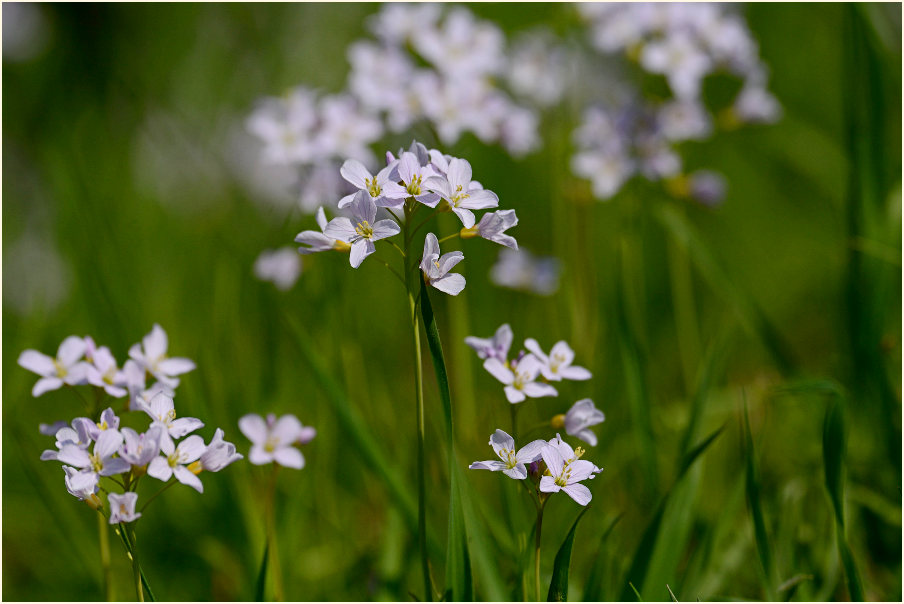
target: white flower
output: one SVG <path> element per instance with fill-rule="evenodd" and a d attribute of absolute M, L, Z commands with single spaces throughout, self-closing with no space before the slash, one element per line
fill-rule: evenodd
<path fill-rule="evenodd" d="M 37 397 L 51 390 L 57 389 L 65 385 L 79 385 L 87 382 L 87 364 L 81 361 L 86 349 L 85 339 L 75 336 L 69 336 L 60 345 L 55 359 L 35 350 L 26 350 L 21 353 L 17 361 L 20 366 L 41 376 L 32 389 L 32 396 Z"/>
<path fill-rule="evenodd" d="M 514 210 L 503 210 L 499 211 L 485 213 L 477 224 L 469 228 L 463 228 L 460 232 L 461 238 L 466 239 L 478 236 L 483 238 L 516 250 L 518 249 L 517 241 L 509 235 L 504 234 L 504 231 L 518 224 L 518 219 Z"/>
<path fill-rule="evenodd" d="M 551 475 L 541 477 L 540 491 L 549 493 L 563 491 L 578 503 L 585 506 L 590 502 L 592 495 L 587 487 L 578 483 L 592 477 L 602 470 L 590 462 L 578 458 L 584 453 L 580 448 L 575 452 L 558 436 L 541 450 L 541 455 Z"/>
<path fill-rule="evenodd" d="M 477 352 L 478 357 L 482 359 L 495 358 L 505 364 L 507 360 L 508 353 L 513 339 L 513 333 L 509 324 L 504 324 L 499 327 L 491 338 L 480 338 L 473 336 L 469 336 L 465 338 L 465 343 Z"/>
<path fill-rule="evenodd" d="M 514 368 L 510 368 L 497 358 L 487 358 L 484 363 L 484 368 L 505 385 L 504 391 L 509 402 L 514 404 L 524 401 L 526 397 L 534 398 L 559 395 L 556 389 L 547 384 L 535 382 L 540 373 L 542 364 L 533 354 L 527 354 L 517 362 Z"/>
<path fill-rule="evenodd" d="M 135 512 L 138 494 L 135 492 L 127 492 L 121 495 L 116 493 L 108 493 L 108 499 L 110 506 L 110 513 L 109 524 L 115 524 L 125 522 L 132 522 L 138 518 L 143 514 Z"/>
<path fill-rule="evenodd" d="M 430 164 L 423 165 L 415 153 L 407 151 L 400 154 L 400 158 L 398 162 L 398 175 L 407 194 L 419 202 L 432 208 L 436 206 L 441 198 L 435 193 L 428 191 L 426 181 L 436 176 Z"/>
<path fill-rule="evenodd" d="M 239 419 L 239 427 L 242 432 L 253 444 L 247 459 L 254 465 L 263 465 L 273 462 L 286 467 L 297 469 L 303 468 L 305 464 L 304 458 L 300 451 L 292 446 L 296 442 L 303 444 L 310 441 L 316 433 L 313 428 L 303 426 L 294 415 L 288 414 L 277 419 L 274 414 L 268 414 L 266 421 L 257 414 L 248 414 Z"/>
<path fill-rule="evenodd" d="M 536 440 L 526 445 L 516 452 L 514 439 L 504 431 L 497 429 L 491 437 L 489 443 L 502 461 L 492 460 L 472 463 L 468 469 L 484 469 L 492 471 L 501 471 L 511 478 L 520 480 L 527 478 L 527 470 L 526 465 L 540 459 L 542 450 L 548 443 L 543 440 Z"/>
<path fill-rule="evenodd" d="M 369 195 L 376 206 L 393 208 L 401 206 L 408 193 L 404 188 L 390 178 L 397 167 L 397 162 L 392 162 L 378 172 L 376 176 L 372 175 L 362 163 L 353 159 L 347 159 L 340 168 L 340 173 L 344 179 L 360 190 Z M 338 208 L 344 208 L 354 201 L 355 193 L 346 196 L 339 201 Z"/>
<path fill-rule="evenodd" d="M 124 438 L 124 442 L 119 452 L 121 458 L 133 466 L 141 467 L 147 465 L 158 455 L 164 430 L 163 426 L 152 425 L 147 432 L 139 435 L 135 430 L 127 427 L 121 431 Z"/>
<path fill-rule="evenodd" d="M 63 466 L 62 468 L 65 474 L 65 484 L 68 492 L 75 497 L 82 500 L 96 499 L 96 494 L 99 489 L 98 486 L 99 477 L 96 473 L 89 471 L 81 471 L 69 466 Z"/>
<path fill-rule="evenodd" d="M 466 280 L 461 274 L 449 272 L 457 263 L 464 259 L 463 253 L 459 251 L 450 252 L 440 256 L 440 250 L 437 238 L 433 233 L 428 233 L 425 239 L 424 250 L 420 267 L 428 284 L 450 295 L 456 295 L 462 291 L 466 284 Z"/>
<path fill-rule="evenodd" d="M 119 457 L 113 457 L 118 451 L 123 441 L 123 435 L 117 430 L 110 429 L 102 432 L 95 444 L 93 451 L 90 455 L 86 449 L 74 444 L 64 444 L 56 459 L 63 463 L 100 476 L 109 476 L 130 471 L 130 464 Z"/>
<path fill-rule="evenodd" d="M 151 332 L 143 338 L 142 343 L 133 345 L 129 351 L 129 355 L 139 366 L 152 375 L 158 380 L 171 388 L 175 388 L 179 383 L 179 378 L 173 377 L 195 369 L 195 363 L 189 359 L 176 357 L 172 358 L 167 357 L 168 339 L 166 333 L 158 324 L 154 324 Z"/>
<path fill-rule="evenodd" d="M 88 448 L 93 440 L 90 435 L 93 422 L 87 418 L 76 418 L 71 423 L 71 427 L 64 425 L 59 428 L 55 434 L 57 451 L 50 449 L 43 451 L 40 457 L 41 460 L 59 460 L 59 455 L 64 446 L 71 445 L 84 449 Z"/>
<path fill-rule="evenodd" d="M 373 154 L 367 147 L 382 136 L 383 130 L 381 122 L 373 116 L 363 112 L 355 98 L 347 94 L 340 94 L 325 97 L 320 100 L 318 107 L 318 114 L 320 118 L 320 129 L 315 139 L 319 154 L 339 158 L 353 158 L 365 162 L 373 160 Z"/>
<path fill-rule="evenodd" d="M 540 295 L 550 295 L 558 289 L 559 285 L 560 264 L 557 258 L 551 257 L 536 257 L 523 248 L 518 250 L 502 248 L 497 261 L 492 267 L 490 273 L 490 280 L 497 285 L 514 289 L 526 291 Z"/>
<path fill-rule="evenodd" d="M 315 103 L 315 94 L 304 86 L 299 86 L 290 91 L 284 98 L 267 98 L 262 100 L 246 122 L 247 129 L 264 143 L 264 157 L 266 162 L 281 165 L 296 165 L 310 162 L 316 156 L 315 129 L 318 119 Z"/>
<path fill-rule="evenodd" d="M 295 285 L 302 271 L 301 259 L 296 251 L 287 247 L 283 247 L 276 250 L 263 250 L 254 263 L 254 273 L 259 280 L 272 282 L 280 290 L 287 291 Z"/>
<path fill-rule="evenodd" d="M 193 435 L 188 437 L 176 446 L 171 439 L 161 438 L 160 449 L 164 456 L 155 457 L 148 466 L 147 474 L 166 483 L 173 475 L 180 482 L 193 488 L 203 494 L 203 485 L 197 475 L 185 466 L 198 460 L 205 451 L 203 440 L 199 435 Z"/>
<path fill-rule="evenodd" d="M 158 392 L 143 410 L 153 419 L 151 427 L 159 426 L 163 429 L 161 436 L 161 449 L 165 448 L 163 443 L 168 443 L 171 448 L 173 438 L 180 438 L 204 426 L 203 422 L 196 418 L 186 417 L 177 419 L 173 398 L 165 392 Z"/>
<path fill-rule="evenodd" d="M 86 376 L 88 383 L 103 388 L 111 396 L 118 398 L 128 395 L 128 390 L 124 387 L 126 379 L 124 374 L 118 370 L 116 361 L 109 349 L 105 346 L 92 350 L 93 341 L 90 342 L 86 355 L 92 363 L 87 366 Z"/>
<path fill-rule="evenodd" d="M 324 231 L 325 236 L 344 241 L 351 245 L 350 256 L 350 263 L 353 268 L 357 268 L 367 256 L 375 251 L 374 241 L 393 236 L 401 231 L 400 227 L 391 219 L 375 221 L 377 209 L 369 194 L 363 191 L 358 191 L 350 207 L 355 223 L 345 217 L 338 217 L 329 222 Z"/>
<path fill-rule="evenodd" d="M 591 446 L 597 446 L 597 437 L 589 428 L 604 421 L 605 417 L 604 413 L 596 408 L 590 398 L 577 401 L 572 406 L 565 414 L 555 416 L 552 421 L 553 427 L 560 429 L 564 427 L 567 434 L 577 437 L 586 442 Z"/>
<path fill-rule="evenodd" d="M 451 209 L 461 220 L 465 228 L 473 227 L 476 219 L 470 209 L 484 209 L 498 206 L 498 198 L 494 192 L 483 189 L 478 183 L 471 181 L 472 172 L 470 164 L 465 159 L 453 158 L 449 162 L 446 178 L 432 177 L 427 180 L 427 186 L 432 190 L 441 195 L 448 203 Z"/>
<path fill-rule="evenodd" d="M 100 420 L 96 423 L 89 421 L 82 420 L 83 425 L 87 428 L 88 435 L 91 440 L 97 440 L 102 432 L 106 430 L 118 430 L 120 423 L 120 419 L 115 414 L 112 408 L 107 408 L 101 413 Z"/>
<path fill-rule="evenodd" d="M 224 441 L 222 429 L 217 428 L 214 436 L 204 452 L 199 459 L 201 468 L 206 471 L 217 472 L 234 462 L 243 458 L 243 455 L 236 452 L 235 444 Z"/>
<path fill-rule="evenodd" d="M 549 356 L 544 353 L 535 339 L 529 337 L 525 342 L 525 348 L 539 359 L 541 363 L 541 372 L 546 379 L 553 381 L 559 381 L 563 379 L 576 380 L 586 380 L 593 376 L 586 368 L 571 365 L 574 358 L 574 352 L 565 341 L 558 341 L 551 350 Z"/>

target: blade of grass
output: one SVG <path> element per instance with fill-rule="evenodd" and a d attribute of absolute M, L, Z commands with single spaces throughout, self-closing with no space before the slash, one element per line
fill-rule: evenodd
<path fill-rule="evenodd" d="M 265 592 L 266 588 L 266 582 L 268 566 L 270 545 L 268 540 L 265 545 L 262 561 L 255 584 L 255 591 L 254 600 L 258 602 L 263 602 L 266 598 Z"/>
<path fill-rule="evenodd" d="M 361 458 L 378 475 L 401 510 L 408 526 L 413 532 L 417 532 L 418 522 L 416 505 L 410 494 L 410 486 L 383 451 L 364 422 L 348 401 L 342 389 L 325 366 L 320 356 L 315 353 L 309 336 L 293 316 L 283 315 L 284 322 L 295 336 L 293 340 L 302 356 L 325 392 L 329 401 L 344 432 L 361 454 Z M 427 538 L 428 548 L 432 555 L 438 555 L 441 549 L 434 535 L 428 531 Z"/>
<path fill-rule="evenodd" d="M 547 601 L 552 602 L 566 602 L 568 594 L 568 586 L 569 570 L 574 539 L 577 526 L 582 517 L 590 507 L 584 507 L 578 515 L 565 539 L 559 549 L 554 560 L 553 572 L 547 597 Z"/>
<path fill-rule="evenodd" d="M 767 600 L 776 601 L 775 584 L 775 570 L 773 561 L 771 545 L 766 527 L 761 504 L 759 477 L 753 441 L 750 428 L 747 407 L 745 398 L 743 407 L 744 411 L 743 422 L 743 454 L 745 458 L 746 478 L 746 491 L 748 507 L 753 521 L 754 528 L 755 542 L 761 566 L 761 578 Z"/>
<path fill-rule="evenodd" d="M 473 601 L 473 581 L 460 490 L 463 482 L 455 451 L 453 418 L 451 396 L 441 342 L 426 283 L 421 279 L 420 305 L 430 353 L 432 359 L 443 409 L 447 453 L 449 462 L 450 482 L 449 526 L 447 547 L 445 588 L 451 600 L 462 601 Z"/>
<path fill-rule="evenodd" d="M 650 564 L 666 508 L 672 493 L 694 463 L 715 440 L 724 427 L 723 426 L 703 440 L 701 444 L 695 447 L 682 466 L 673 486 L 661 499 L 652 518 L 643 533 L 641 539 L 633 557 L 632 562 L 625 579 L 627 584 L 623 589 L 619 597 L 620 601 L 628 601 L 631 597 L 632 591 L 640 597 L 633 584 L 635 580 L 644 581 Z"/>
<path fill-rule="evenodd" d="M 612 521 L 603 533 L 600 539 L 600 544 L 591 567 L 591 570 L 586 583 L 583 595 L 583 601 L 598 601 L 602 600 L 603 562 L 604 559 L 603 552 L 604 547 L 609 536 L 614 528 L 624 515 L 619 513 Z"/>

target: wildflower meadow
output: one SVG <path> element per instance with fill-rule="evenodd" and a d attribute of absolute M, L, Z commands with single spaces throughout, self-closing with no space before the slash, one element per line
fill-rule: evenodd
<path fill-rule="evenodd" d="M 895 4 L 524 3 L 3 4 L 3 248 L 2 597 L 14 601 L 901 601 L 901 340 L 901 5 Z"/>

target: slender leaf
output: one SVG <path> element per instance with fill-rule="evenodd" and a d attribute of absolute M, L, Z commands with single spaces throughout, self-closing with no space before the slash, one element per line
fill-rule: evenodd
<path fill-rule="evenodd" d="M 672 602 L 678 602 L 678 600 L 672 591 L 669 585 L 667 583 L 666 586 Z"/>
<path fill-rule="evenodd" d="M 254 600 L 260 602 L 265 601 L 266 582 L 269 557 L 269 541 L 266 541 L 261 564 L 255 585 L 255 595 Z"/>
<path fill-rule="evenodd" d="M 699 445 L 692 450 L 693 455 L 689 457 L 687 465 L 683 465 L 676 479 L 675 484 L 663 497 L 659 502 L 652 518 L 644 531 L 626 576 L 627 584 L 623 589 L 619 597 L 622 602 L 630 599 L 632 593 L 638 593 L 633 584 L 634 580 L 643 581 L 646 576 L 656 543 L 667 504 L 672 493 L 694 463 L 711 444 L 722 430 L 722 427 L 708 437 Z"/>
<path fill-rule="evenodd" d="M 436 377 L 443 410 L 450 478 L 449 526 L 447 547 L 445 588 L 453 601 L 473 601 L 473 581 L 460 491 L 463 480 L 455 451 L 453 417 L 448 377 L 445 366 L 441 342 L 426 283 L 421 281 L 420 305 L 430 353 Z"/>
<path fill-rule="evenodd" d="M 416 505 L 411 495 L 411 488 L 389 457 L 385 455 L 378 442 L 347 398 L 342 389 L 323 363 L 322 357 L 315 352 L 311 344 L 309 336 L 294 317 L 284 314 L 284 320 L 295 336 L 293 340 L 326 394 L 328 399 L 345 434 L 359 451 L 361 460 L 369 466 L 379 476 L 400 509 L 409 528 L 416 533 L 418 529 L 418 514 Z M 432 555 L 440 555 L 440 546 L 433 533 L 428 531 L 427 538 L 428 548 Z"/>
<path fill-rule="evenodd" d="M 568 594 L 568 581 L 571 556 L 576 529 L 579 522 L 589 507 L 584 507 L 575 520 L 566 538 L 558 551 L 554 560 L 553 572 L 547 598 L 548 602 L 566 602 Z"/>
<path fill-rule="evenodd" d="M 643 600 L 640 594 L 633 584 L 633 583 L 629 582 L 628 584 L 631 590 L 634 594 L 637 599 L 638 602 L 643 602 Z"/>
<path fill-rule="evenodd" d="M 755 454 L 745 399 L 744 405 L 743 430 L 744 456 L 746 460 L 746 491 L 748 506 L 753 521 L 756 546 L 761 566 L 763 581 L 767 600 L 776 601 L 774 577 L 775 576 L 771 545 L 766 528 L 760 500 L 760 486 Z"/>
<path fill-rule="evenodd" d="M 623 513 L 615 517 L 603 533 L 600 539 L 600 544 L 593 562 L 585 587 L 583 595 L 583 601 L 598 601 L 602 600 L 602 587 L 603 573 L 602 569 L 604 557 L 603 552 L 606 541 L 613 530 L 623 516 Z"/>
<path fill-rule="evenodd" d="M 138 569 L 140 578 L 144 594 L 145 601 L 156 601 L 147 579 L 139 562 Z M 131 544 L 126 534 L 125 529 L 121 523 L 115 531 L 115 532 L 120 538 L 130 557 L 135 555 Z"/>

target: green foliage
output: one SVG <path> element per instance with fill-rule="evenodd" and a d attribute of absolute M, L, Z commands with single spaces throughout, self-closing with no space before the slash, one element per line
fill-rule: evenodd
<path fill-rule="evenodd" d="M 559 549 L 554 560 L 553 572 L 547 597 L 547 601 L 552 602 L 566 602 L 568 599 L 569 568 L 571 563 L 571 557 L 575 534 L 578 523 L 584 515 L 591 507 L 587 506 L 582 509 L 575 520 L 568 534 Z"/>

